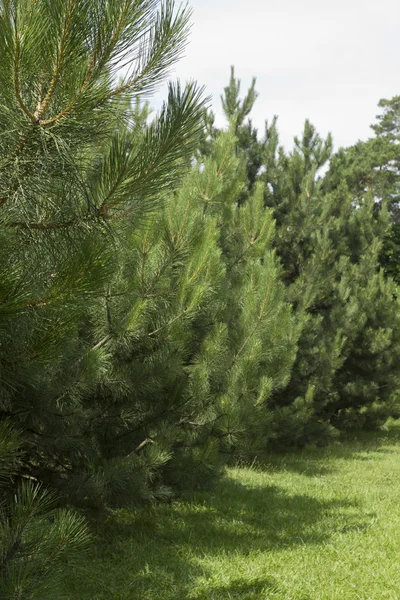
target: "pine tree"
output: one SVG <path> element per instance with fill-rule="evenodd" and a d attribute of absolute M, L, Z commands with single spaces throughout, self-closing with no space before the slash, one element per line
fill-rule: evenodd
<path fill-rule="evenodd" d="M 265 204 L 273 209 L 277 227 L 275 242 L 278 254 L 283 266 L 283 278 L 287 291 L 287 297 L 295 312 L 299 337 L 297 356 L 287 388 L 273 393 L 267 405 L 270 413 L 269 434 L 270 442 L 284 446 L 326 441 L 335 434 L 336 427 L 369 426 L 381 423 L 391 414 L 397 415 L 398 313 L 392 282 L 382 280 L 378 260 L 388 227 L 388 215 L 384 205 L 376 203 L 372 194 L 355 194 L 342 163 L 332 155 L 332 139 L 322 140 L 307 120 L 302 138 L 295 138 L 295 149 L 289 153 L 280 148 L 276 116 L 271 123 L 266 122 L 265 137 L 256 143 L 256 152 L 261 148 L 263 169 L 259 169 L 255 179 L 264 182 Z M 241 107 L 238 97 L 239 85 L 232 75 L 224 106 L 230 107 L 231 117 L 235 123 L 234 112 L 240 113 Z M 248 139 L 242 154 L 245 158 L 251 155 L 255 141 Z M 320 173 L 330 159 L 332 167 L 324 178 Z"/>
<path fill-rule="evenodd" d="M 241 81 L 235 78 L 235 72 L 232 65 L 229 85 L 224 88 L 224 93 L 221 97 L 221 101 L 224 114 L 228 122 L 232 124 L 237 141 L 236 143 L 237 151 L 245 155 L 246 161 L 246 173 L 247 177 L 246 188 L 251 190 L 255 183 L 258 172 L 262 164 L 262 143 L 259 142 L 257 132 L 249 118 L 258 94 L 255 89 L 257 79 L 253 77 L 252 82 L 243 99 L 240 98 Z"/>
<path fill-rule="evenodd" d="M 252 82 L 243 99 L 240 98 L 241 81 L 235 77 L 235 71 L 232 65 L 229 83 L 224 89 L 224 93 L 221 97 L 221 102 L 224 115 L 236 138 L 235 151 L 245 161 L 246 177 L 239 202 L 244 202 L 253 188 L 263 161 L 263 144 L 258 138 L 258 133 L 249 117 L 258 95 L 255 89 L 256 78 L 252 78 Z M 206 155 L 211 152 L 212 140 L 222 131 L 214 126 L 215 115 L 211 109 L 204 110 L 204 128 L 200 150 L 200 155 Z"/>
<path fill-rule="evenodd" d="M 280 280 L 280 267 L 272 247 L 274 236 L 274 224 L 271 211 L 264 208 L 264 189 L 262 183 L 256 184 L 244 202 L 243 190 L 247 187 L 245 157 L 236 151 L 238 142 L 235 133 L 235 121 L 228 131 L 219 133 L 215 139 L 213 151 L 204 161 L 204 169 L 200 175 L 204 214 L 215 215 L 220 232 L 219 243 L 225 268 L 225 279 L 222 298 L 224 302 L 223 319 L 226 338 L 225 362 L 218 396 L 215 433 L 222 441 L 222 450 L 235 456 L 248 457 L 265 449 L 271 416 L 267 408 L 267 404 L 273 392 L 284 387 L 288 380 L 295 355 L 298 332 L 289 307 L 284 297 L 284 288 Z"/>
<path fill-rule="evenodd" d="M 156 481 L 178 488 L 209 484 L 218 472 L 222 454 L 247 456 L 264 445 L 268 418 L 265 404 L 272 390 L 284 385 L 294 358 L 296 335 L 288 304 L 284 300 L 279 267 L 272 251 L 273 221 L 270 212 L 264 210 L 262 185 L 258 187 L 245 205 L 239 205 L 240 194 L 245 184 L 244 163 L 235 153 L 236 139 L 232 132 L 223 132 L 210 145 L 210 155 L 193 166 L 178 189 L 165 197 L 164 211 L 152 216 L 141 233 L 135 232 L 121 263 L 121 289 L 130 285 L 130 295 L 119 294 L 117 280 L 112 286 L 117 290 L 104 317 L 104 327 L 109 319 L 114 325 L 113 341 L 119 377 L 129 392 L 128 405 L 112 403 L 114 422 L 108 421 L 107 438 L 102 438 L 101 445 L 117 454 L 123 451 L 135 451 L 137 460 L 159 455 L 165 457 L 165 465 L 159 464 Z M 158 493 L 167 491 L 161 487 Z"/>
<path fill-rule="evenodd" d="M 290 381 L 286 389 L 272 398 L 271 406 L 274 416 L 275 444 L 286 446 L 309 443 L 327 439 L 332 432 L 328 421 L 321 419 L 320 411 L 332 393 L 332 378 L 341 361 L 342 338 L 340 324 L 344 316 L 339 309 L 340 322 L 331 320 L 331 311 L 341 300 L 336 285 L 338 276 L 337 250 L 332 240 L 337 228 L 336 214 L 331 214 L 333 202 L 328 204 L 323 198 L 318 173 L 330 157 L 332 144 L 331 139 L 321 140 L 310 123 L 306 122 L 302 138 L 295 138 L 295 149 L 287 155 L 280 146 L 275 118 L 272 123 L 266 126 L 265 171 L 261 176 L 266 182 L 265 203 L 274 209 L 274 214 L 277 221 L 277 251 L 283 266 L 283 277 L 287 290 L 287 298 L 291 302 L 301 329 L 297 354 Z"/>
<path fill-rule="evenodd" d="M 346 358 L 335 379 L 335 386 L 338 397 L 330 406 L 338 421 L 339 426 L 352 426 L 373 427 L 381 424 L 390 416 L 397 417 L 399 413 L 398 394 L 399 387 L 400 335 L 399 304 L 396 284 L 388 274 L 386 269 L 382 269 L 382 250 L 386 246 L 391 228 L 391 214 L 386 208 L 387 204 L 383 201 L 377 203 L 375 193 L 377 188 L 373 185 L 362 194 L 354 194 L 352 187 L 346 186 L 350 208 L 347 228 L 349 267 L 346 284 L 350 301 L 353 305 L 352 314 L 357 316 L 352 327 L 346 334 L 345 354 Z M 336 194 L 343 184 L 337 185 L 337 181 L 345 181 L 346 171 L 341 173 L 340 166 L 333 161 L 325 179 L 326 189 Z"/>
<path fill-rule="evenodd" d="M 203 109 L 199 90 L 192 84 L 185 89 L 171 85 L 167 104 L 149 125 L 149 106 L 140 102 L 183 48 L 188 12 L 176 12 L 169 3 L 157 13 L 154 2 L 115 2 L 102 6 L 72 2 L 49 5 L 45 2 L 3 7 L 2 27 L 14 44 L 2 47 L 8 66 L 2 82 L 8 94 L 2 108 L 5 160 L 1 169 L 2 199 L 1 235 L 5 249 L 0 277 L 2 342 L 1 369 L 2 415 L 23 431 L 25 454 L 22 473 L 60 491 L 64 502 L 98 508 L 169 495 L 171 487 L 209 483 L 220 464 L 220 451 L 245 453 L 265 443 L 266 402 L 272 390 L 285 385 L 294 355 L 296 332 L 279 277 L 279 267 L 271 249 L 273 226 L 272 214 L 264 210 L 262 186 L 247 186 L 245 163 L 234 130 L 210 143 L 210 156 L 197 161 L 180 186 L 179 181 L 192 162 L 199 140 L 200 117 Z M 140 44 L 126 79 L 116 84 L 114 74 L 122 58 Z M 43 48 L 40 26 L 59 33 L 54 46 Z M 16 127 L 11 129 L 11 115 L 16 116 Z M 255 431 L 263 431 L 256 444 Z M 37 61 L 36 71 L 27 67 Z"/>
<path fill-rule="evenodd" d="M 87 548 L 90 537 L 83 518 L 69 510 L 61 510 L 57 508 L 57 500 L 55 494 L 44 489 L 39 483 L 29 479 L 22 479 L 11 494 L 10 478 L 18 478 L 25 457 L 21 451 L 22 437 L 6 420 L 0 423 L 0 497 L 1 501 L 0 522 L 0 591 L 2 600 L 12 600 L 18 597 L 22 600 L 42 600 L 54 598 L 60 591 L 61 578 L 60 577 L 65 560 L 76 561 L 82 558 L 82 554 Z"/>
<path fill-rule="evenodd" d="M 275 395 L 275 412 L 283 415 L 277 425 L 277 440 L 284 445 L 325 440 L 335 431 L 331 427 L 366 426 L 382 422 L 391 414 L 396 414 L 395 397 L 398 387 L 397 366 L 399 359 L 397 303 L 393 295 L 393 282 L 385 281 L 379 270 L 379 255 L 387 227 L 387 214 L 384 209 L 378 210 L 371 194 L 361 199 L 355 198 L 334 162 L 325 178 L 318 176 L 318 171 L 330 158 L 332 145 L 330 136 L 324 143 L 307 120 L 302 139 L 295 138 L 295 149 L 289 154 L 277 149 L 277 133 L 274 124 L 267 129 L 270 147 L 266 147 L 266 169 L 262 177 L 267 183 L 266 203 L 274 207 L 277 220 L 277 249 L 282 261 L 288 296 L 300 320 L 305 320 L 299 342 L 299 348 L 290 383 L 282 395 Z"/>
<path fill-rule="evenodd" d="M 341 149 L 333 158 L 340 169 L 341 175 L 346 177 L 347 184 L 354 195 L 358 198 L 362 198 L 369 193 L 373 194 L 377 209 L 384 203 L 391 215 L 390 228 L 385 237 L 380 256 L 380 262 L 388 275 L 399 281 L 400 247 L 399 205 L 400 193 L 400 152 L 398 143 L 400 138 L 400 100 L 398 96 L 388 100 L 384 99 L 379 102 L 379 106 L 382 110 L 382 114 L 377 115 L 377 123 L 371 126 L 375 133 L 375 137 L 359 142 L 353 146 Z"/>
<path fill-rule="evenodd" d="M 284 296 L 284 287 L 280 281 L 282 275 L 279 262 L 273 250 L 275 231 L 271 209 L 265 209 L 265 186 L 257 179 L 265 152 L 265 141 L 260 142 L 250 120 L 246 120 L 257 97 L 254 80 L 244 99 L 240 99 L 240 80 L 235 79 L 233 67 L 230 80 L 222 98 L 223 108 L 228 121 L 228 131 L 218 130 L 213 126 L 213 114 L 205 113 L 206 126 L 201 154 L 204 158 L 204 196 L 207 200 L 207 210 L 220 208 L 220 241 L 227 274 L 224 295 L 227 303 L 226 318 L 230 352 L 225 369 L 227 390 L 222 397 L 222 414 L 218 419 L 219 435 L 224 442 L 223 452 L 248 457 L 265 450 L 268 440 L 275 437 L 274 416 L 270 406 L 274 393 L 284 389 L 290 378 L 290 373 L 296 353 L 297 341 L 302 325 L 301 320 L 294 321 Z M 221 173 L 220 160 L 228 171 L 226 192 L 217 187 Z M 215 186 L 215 197 L 210 193 Z M 210 175 L 209 169 L 218 175 Z"/>
<path fill-rule="evenodd" d="M 137 111 L 131 109 L 131 101 L 152 91 L 182 52 L 186 39 L 189 12 L 148 0 L 115 0 L 108 2 L 42 1 L 0 3 L 1 104 L 0 225 L 2 252 L 0 263 L 0 415 L 23 433 L 24 460 L 22 474 L 59 488 L 67 501 L 96 506 L 148 495 L 155 468 L 167 459 L 160 451 L 142 456 L 130 445 L 113 452 L 113 429 L 122 435 L 126 417 L 119 404 L 129 405 L 139 420 L 144 416 L 124 378 L 124 354 L 128 343 L 116 338 L 110 307 L 116 296 L 129 295 L 130 289 L 119 275 L 123 266 L 121 249 L 145 228 L 147 219 L 161 208 L 165 192 L 173 187 L 187 168 L 188 157 L 193 152 L 202 109 L 201 92 L 192 84 L 185 88 L 170 84 L 168 102 L 149 126 L 136 128 Z M 139 374 L 145 387 L 146 370 Z M 126 74 L 118 81 L 121 65 Z"/>

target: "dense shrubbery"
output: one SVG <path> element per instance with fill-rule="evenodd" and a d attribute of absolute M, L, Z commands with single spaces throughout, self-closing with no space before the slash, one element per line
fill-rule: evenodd
<path fill-rule="evenodd" d="M 324 443 L 344 428 L 376 426 L 397 412 L 400 352 L 400 320 L 395 283 L 381 271 L 378 260 L 387 260 L 390 213 L 373 186 L 355 188 L 353 149 L 332 157 L 332 139 L 321 140 L 309 121 L 291 153 L 280 148 L 275 117 L 261 139 L 248 119 L 256 94 L 253 84 L 242 102 L 233 71 L 222 101 L 227 118 L 226 130 L 218 131 L 197 87 L 171 85 L 167 104 L 149 124 L 148 106 L 139 102 L 179 54 L 185 40 L 187 15 L 168 4 L 159 13 L 154 1 L 44 2 L 0 3 L 1 101 L 0 231 L 2 250 L 0 261 L 0 464 L 7 460 L 11 467 L 3 472 L 3 495 L 8 504 L 3 521 L 2 558 L 8 598 L 29 575 L 19 568 L 25 552 L 42 563 L 31 563 L 36 577 L 50 569 L 49 554 L 62 528 L 73 549 L 86 541 L 84 526 L 72 513 L 53 513 L 41 484 L 57 490 L 64 503 L 81 507 L 102 508 L 169 496 L 175 489 L 209 485 L 226 459 L 249 458 L 272 448 Z M 32 551 L 39 525 L 46 528 L 48 545 Z M 122 60 L 131 61 L 127 77 L 116 85 L 115 72 Z M 385 183 L 388 195 L 395 185 L 393 172 Z M 10 504 L 10 492 L 16 489 L 16 501 Z"/>

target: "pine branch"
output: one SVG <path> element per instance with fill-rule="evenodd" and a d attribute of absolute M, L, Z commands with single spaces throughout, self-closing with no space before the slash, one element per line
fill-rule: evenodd
<path fill-rule="evenodd" d="M 137 453 L 147 445 L 149 444 L 153 444 L 154 442 L 155 441 L 150 438 L 147 438 L 139 444 L 135 449 L 134 452 Z"/>
<path fill-rule="evenodd" d="M 137 426 L 133 429 L 127 431 L 117 436 L 115 439 L 119 440 L 127 436 L 137 432 L 143 428 L 146 428 L 169 412 L 175 412 L 187 404 L 192 400 L 193 400 L 193 396 L 191 396 L 186 399 L 180 404 L 176 406 L 168 407 L 163 410 L 149 419 L 145 419 Z"/>
<path fill-rule="evenodd" d="M 263 302 L 261 306 L 260 311 L 255 324 L 249 335 L 247 337 L 238 351 L 235 355 L 234 360 L 237 360 L 244 350 L 249 342 L 252 338 L 256 332 L 259 327 L 263 317 L 265 311 L 266 305 L 269 299 L 269 291 L 265 294 Z"/>
<path fill-rule="evenodd" d="M 161 326 L 155 330 L 147 334 L 150 338 L 151 337 L 155 335 L 164 329 L 168 327 L 181 318 L 186 314 L 187 314 L 188 309 L 185 309 L 182 311 L 172 319 Z"/>
<path fill-rule="evenodd" d="M 51 99 L 61 74 L 61 69 L 64 57 L 65 48 L 70 30 L 72 13 L 76 3 L 76 0 L 67 0 L 66 14 L 63 29 L 58 47 L 56 63 L 53 68 L 53 75 L 47 92 L 42 102 L 39 101 L 34 115 L 37 121 L 42 125 L 45 123 L 41 121 L 41 116 L 44 114 Z"/>
<path fill-rule="evenodd" d="M 19 80 L 20 78 L 20 36 L 15 25 L 14 53 L 14 88 L 15 94 L 19 107 L 30 120 L 32 123 L 36 124 L 37 120 L 34 115 L 26 106 L 21 95 L 20 84 Z"/>

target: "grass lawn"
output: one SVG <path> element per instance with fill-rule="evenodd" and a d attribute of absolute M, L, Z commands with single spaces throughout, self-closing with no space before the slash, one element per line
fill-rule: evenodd
<path fill-rule="evenodd" d="M 313 450 L 270 457 L 268 463 L 251 468 L 230 468 L 216 490 L 196 494 L 171 504 L 129 511 L 117 511 L 101 526 L 94 546 L 81 572 L 66 573 L 69 595 L 75 600 L 233 600 L 400 600 L 400 428 L 370 436 L 361 436 L 351 442 L 338 443 L 324 450 Z"/>

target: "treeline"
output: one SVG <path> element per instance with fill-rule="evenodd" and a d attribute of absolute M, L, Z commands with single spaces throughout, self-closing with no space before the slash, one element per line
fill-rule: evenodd
<path fill-rule="evenodd" d="M 219 131 L 201 89 L 170 84 L 168 101 L 154 119 L 143 100 L 179 56 L 185 42 L 189 12 L 148 0 L 0 2 L 1 105 L 0 228 L 0 472 L 5 510 L 1 524 L 1 598 L 50 598 L 66 552 L 86 546 L 88 535 L 82 518 L 58 505 L 102 509 L 169 497 L 183 488 L 210 485 L 227 461 L 252 459 L 271 450 L 323 444 L 349 429 L 377 427 L 399 412 L 400 315 L 396 283 L 398 268 L 397 198 L 399 181 L 400 99 L 380 103 L 383 110 L 371 140 L 333 154 L 331 137 L 323 141 L 308 120 L 290 152 L 280 147 L 276 117 L 260 135 L 251 124 L 251 110 L 256 99 L 255 80 L 242 100 L 234 71 L 222 97 L 227 126 Z M 117 80 L 120 65 L 125 64 L 125 79 Z"/>

